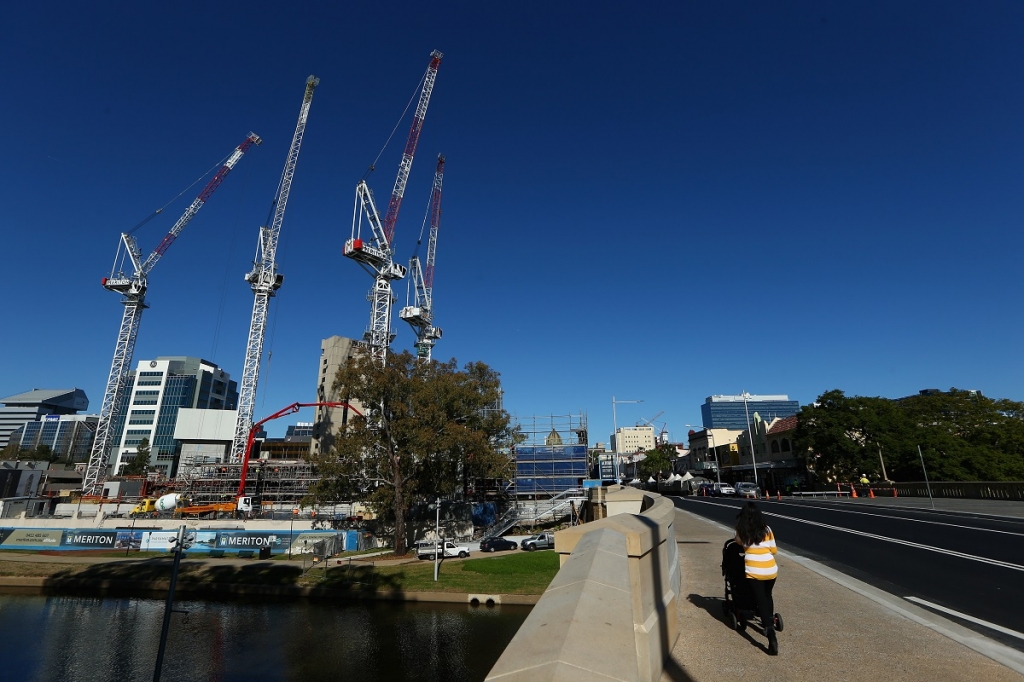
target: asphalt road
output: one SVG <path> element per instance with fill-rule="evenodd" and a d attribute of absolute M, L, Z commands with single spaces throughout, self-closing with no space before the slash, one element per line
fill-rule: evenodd
<path fill-rule="evenodd" d="M 759 503 L 781 549 L 808 557 L 899 597 L 910 600 L 1008 646 L 1024 651 L 1024 519 L 998 517 L 946 511 L 891 509 L 879 506 L 861 506 L 855 501 L 834 502 L 818 500 L 764 500 Z M 675 497 L 675 506 L 732 527 L 742 501 L 728 498 Z M 985 621 L 987 625 L 969 621 L 969 617 Z M 842 614 L 837 612 L 836 619 L 841 624 Z M 1000 632 L 1000 627 L 1018 634 Z M 786 577 L 780 574 L 780 588 Z"/>

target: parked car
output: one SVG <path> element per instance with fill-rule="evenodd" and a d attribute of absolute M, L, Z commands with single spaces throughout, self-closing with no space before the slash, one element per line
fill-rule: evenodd
<path fill-rule="evenodd" d="M 441 548 L 441 555 L 445 558 L 454 557 L 465 558 L 469 556 L 470 550 L 468 546 L 464 545 L 459 545 L 449 540 L 442 541 L 444 542 L 424 541 L 417 543 L 416 550 L 418 559 L 429 559 L 433 560 L 439 548 Z"/>
<path fill-rule="evenodd" d="M 531 536 L 525 539 L 521 543 L 522 550 L 533 551 L 539 549 L 554 549 L 554 537 L 553 533 L 540 533 Z"/>
<path fill-rule="evenodd" d="M 760 491 L 757 485 L 751 482 L 740 482 L 735 484 L 735 493 L 739 496 L 744 498 L 761 499 Z"/>
<path fill-rule="evenodd" d="M 714 483 L 712 490 L 712 494 L 716 496 L 729 496 L 736 495 L 736 491 L 729 483 Z"/>
<path fill-rule="evenodd" d="M 480 551 L 490 552 L 512 550 L 518 549 L 518 543 L 501 537 L 488 537 L 480 541 Z"/>

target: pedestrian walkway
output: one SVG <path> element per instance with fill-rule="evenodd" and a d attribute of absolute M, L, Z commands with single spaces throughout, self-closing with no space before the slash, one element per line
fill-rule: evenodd
<path fill-rule="evenodd" d="M 747 682 L 832 680 L 858 677 L 893 680 L 926 680 L 933 682 L 960 680 L 1023 681 L 1024 673 L 1024 654 L 998 644 L 952 622 L 811 561 L 787 552 L 785 538 L 780 536 L 779 577 L 774 593 L 776 610 L 784 617 L 784 631 L 779 633 L 780 653 L 777 657 L 768 656 L 765 637 L 754 624 L 741 634 L 729 628 L 722 614 L 723 582 L 720 569 L 722 544 L 731 536 L 730 530 L 688 512 L 678 511 L 675 518 L 682 580 L 678 610 L 680 636 L 665 667 L 662 682 L 737 680 Z"/>

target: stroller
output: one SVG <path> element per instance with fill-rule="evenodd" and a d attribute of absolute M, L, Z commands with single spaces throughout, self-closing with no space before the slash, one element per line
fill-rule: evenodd
<path fill-rule="evenodd" d="M 723 547 L 722 572 L 725 579 L 725 598 L 723 604 L 723 614 L 729 626 L 739 632 L 745 631 L 748 620 L 757 617 L 757 605 L 747 583 L 744 560 L 743 546 L 734 539 L 730 539 Z M 781 614 L 776 612 L 773 616 L 774 631 L 781 632 L 784 626 Z"/>

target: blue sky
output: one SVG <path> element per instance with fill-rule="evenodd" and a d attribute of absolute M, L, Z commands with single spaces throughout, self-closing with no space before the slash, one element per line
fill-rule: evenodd
<path fill-rule="evenodd" d="M 294 402 L 314 399 L 320 339 L 335 334 L 359 338 L 368 322 L 370 277 L 340 253 L 350 232 L 354 186 L 382 146 L 436 48 L 445 53 L 395 236 L 399 260 L 410 257 L 426 207 L 436 154 L 448 156 L 435 285 L 436 323 L 445 330 L 434 356 L 485 361 L 502 373 L 508 410 L 521 416 L 587 412 L 592 443 L 609 437 L 612 395 L 645 403 L 618 407 L 620 426 L 661 412 L 674 441 L 700 420 L 699 404 L 711 393 L 786 393 L 805 404 L 827 389 L 896 398 L 928 387 L 981 389 L 986 395 L 1024 400 L 1024 367 L 1019 359 L 1024 153 L 1024 4 L 1007 2 L 435 3 L 199 3 L 4 3 L 0 8 L 0 192 L 5 314 L 0 337 L 0 395 L 40 388 L 81 387 L 98 412 L 121 313 L 118 297 L 99 286 L 114 259 L 118 238 L 222 158 L 252 130 L 266 141 L 247 155 L 154 269 L 135 357 L 200 355 L 239 377 L 253 300 L 242 275 L 248 271 L 294 128 L 306 76 L 320 76 L 282 234 L 279 261 L 286 283 L 272 303 L 256 417 Z M 388 200 L 408 124 L 406 119 L 369 180 L 380 204 Z M 151 252 L 195 191 L 136 233 L 144 253 Z M 396 316 L 396 348 L 411 348 L 414 335 Z"/>

